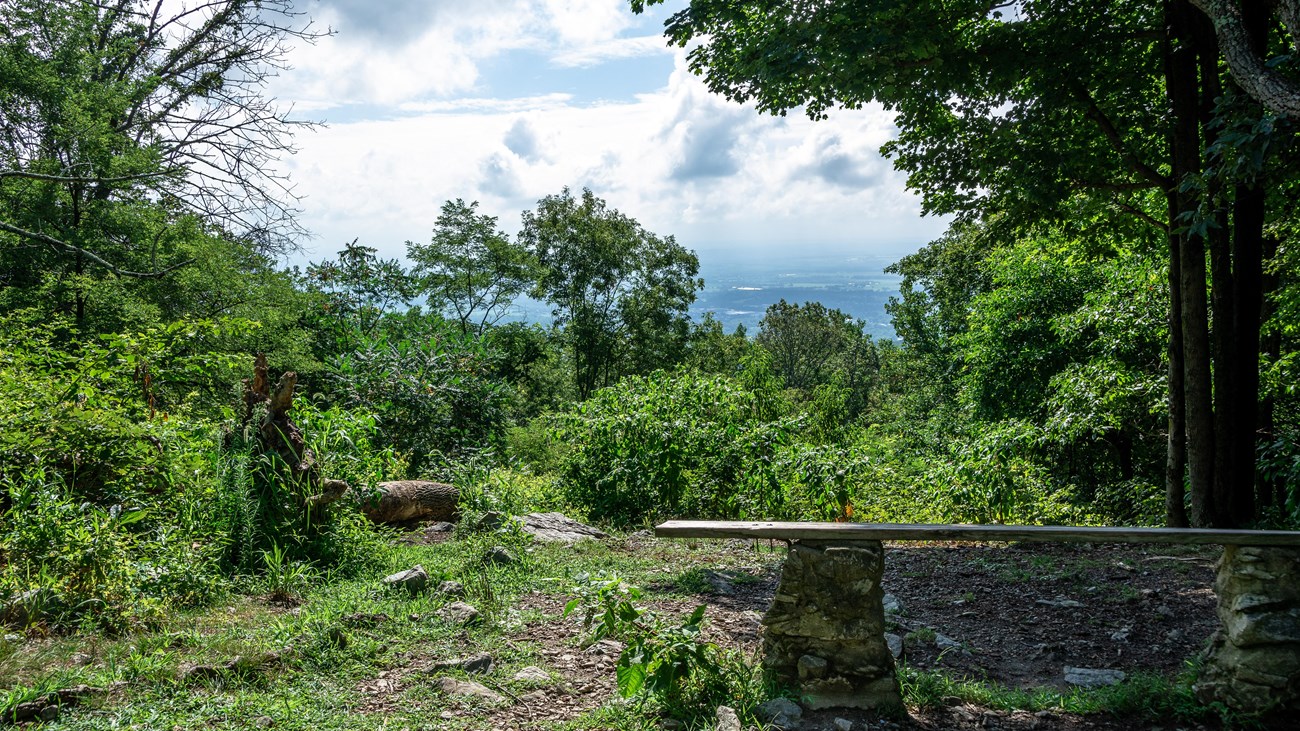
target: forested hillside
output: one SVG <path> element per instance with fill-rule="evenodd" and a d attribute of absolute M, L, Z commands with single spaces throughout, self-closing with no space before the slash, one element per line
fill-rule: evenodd
<path fill-rule="evenodd" d="M 158 626 L 170 614 L 244 594 L 300 590 L 305 575 L 344 580 L 386 565 L 391 534 L 361 513 L 379 481 L 423 478 L 455 485 L 465 525 L 486 513 L 555 510 L 622 532 L 677 518 L 1300 528 L 1300 160 L 1296 144 L 1292 3 L 1234 11 L 1247 45 L 1190 3 L 919 3 L 828 3 L 840 11 L 803 14 L 804 3 L 691 3 L 667 29 L 715 91 L 772 112 L 820 115 L 878 100 L 897 114 L 898 137 L 885 148 L 932 213 L 955 216 L 949 232 L 891 266 L 904 282 L 889 306 L 897 341 L 873 340 L 854 317 L 816 302 L 779 302 L 750 333 L 686 314 L 703 284 L 691 243 L 646 228 L 591 189 L 559 189 L 522 213 L 516 236 L 473 201 L 449 200 L 403 259 L 383 260 L 365 231 L 305 268 L 284 265 L 303 240 L 292 182 L 279 171 L 311 124 L 279 108 L 263 92 L 289 44 L 309 42 L 320 31 L 287 0 L 226 0 L 181 9 L 132 1 L 12 0 L 0 6 L 0 624 L 36 634 L 126 633 Z M 289 416 L 315 460 L 290 465 L 263 434 L 283 374 L 297 374 Z M 524 294 L 549 304 L 551 327 L 505 322 L 511 301 Z M 265 354 L 271 397 L 253 399 L 256 355 Z M 351 487 L 340 500 L 318 499 L 330 479 Z"/>

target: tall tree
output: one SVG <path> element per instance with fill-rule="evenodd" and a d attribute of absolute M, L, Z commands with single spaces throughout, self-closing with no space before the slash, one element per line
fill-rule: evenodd
<path fill-rule="evenodd" d="M 1253 242 L 1232 249 L 1230 231 L 1256 237 L 1268 209 L 1256 192 L 1226 183 L 1211 157 L 1226 133 L 1214 103 L 1225 87 L 1214 25 L 1185 0 L 1171 0 L 1159 6 L 1132 0 L 998 3 L 973 1 L 898 3 L 833 0 L 823 3 L 695 0 L 667 21 L 667 36 L 678 45 L 692 44 L 688 63 L 716 91 L 778 114 L 802 106 L 813 118 L 836 106 L 855 108 L 874 101 L 895 112 L 900 137 L 885 147 L 923 196 L 925 212 L 957 214 L 963 221 L 1004 213 L 1013 231 L 1046 219 L 1069 219 L 1079 205 L 1105 205 L 1167 234 L 1170 244 L 1171 359 L 1169 465 L 1170 523 L 1179 523 L 1185 451 L 1195 523 L 1238 525 L 1251 518 L 1254 433 L 1253 409 L 1215 408 L 1212 393 L 1237 393 L 1252 405 L 1251 378 L 1235 379 L 1237 370 L 1256 367 L 1259 293 Z M 1208 242 L 1218 297 L 1208 300 L 1205 255 Z M 1247 26 L 1273 23 L 1266 11 L 1241 12 Z M 1216 363 L 1210 343 L 1210 308 L 1221 355 Z M 1252 352 L 1234 359 L 1222 356 L 1244 346 Z M 1228 0 L 1204 0 L 1205 5 L 1237 7 Z M 1265 43 L 1255 53 L 1271 56 Z"/>
<path fill-rule="evenodd" d="M 292 119 L 262 92 L 268 79 L 283 67 L 289 42 L 313 40 L 321 35 L 292 10 L 291 0 L 225 0 L 179 5 L 142 0 L 13 0 L 0 4 L 0 254 L 11 285 L 36 284 L 47 278 L 158 277 L 188 263 L 180 239 L 187 219 L 197 219 L 209 232 L 225 236 L 266 254 L 294 248 L 298 234 L 292 188 L 274 162 L 292 149 L 292 133 L 309 125 Z M 71 288 L 71 309 L 79 322 L 85 319 L 87 284 Z"/>
<path fill-rule="evenodd" d="M 573 354 L 576 390 L 580 400 L 627 373 L 642 372 L 670 365 L 683 354 L 690 327 L 687 311 L 703 281 L 698 279 L 698 258 L 669 236 L 662 238 L 646 230 L 633 219 L 617 211 L 586 188 L 578 198 L 567 187 L 559 194 L 540 199 L 535 211 L 525 211 L 519 239 L 529 250 L 540 268 L 533 295 L 550 303 L 557 323 L 563 326 Z"/>
<path fill-rule="evenodd" d="M 496 217 L 476 213 L 478 201 L 467 204 L 461 199 L 444 202 L 429 244 L 407 243 L 408 256 L 414 264 L 412 271 L 420 292 L 426 296 L 431 307 L 447 311 L 458 322 L 462 332 L 482 335 L 488 327 L 497 323 L 507 314 L 516 297 L 525 291 L 532 279 L 531 259 L 523 246 L 510 241 L 509 237 L 498 229 Z"/>

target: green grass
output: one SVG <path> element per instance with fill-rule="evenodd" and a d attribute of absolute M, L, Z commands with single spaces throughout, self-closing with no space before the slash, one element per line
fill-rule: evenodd
<path fill-rule="evenodd" d="M 32 639 L 0 653 L 0 711 L 78 684 L 117 689 L 72 709 L 40 728 L 55 731 L 125 729 L 246 729 L 268 721 L 275 730 L 477 729 L 492 726 L 489 705 L 445 697 L 421 670 L 434 660 L 487 651 L 495 657 L 495 669 L 480 680 L 500 692 L 521 697 L 539 686 L 512 680 L 518 670 L 531 664 L 552 672 L 554 682 L 568 682 L 529 632 L 542 623 L 561 622 L 525 599 L 539 593 L 556 608 L 583 577 L 615 574 L 646 590 L 646 603 L 689 606 L 694 593 L 708 589 L 705 571 L 726 572 L 734 585 L 757 580 L 776 568 L 783 553 L 678 541 L 643 541 L 619 537 L 569 546 L 530 544 L 516 533 L 463 533 L 438 545 L 390 546 L 377 555 L 374 569 L 358 579 L 329 575 L 250 582 L 219 605 L 169 616 L 158 628 L 118 638 L 92 632 Z M 907 705 L 924 709 L 963 701 L 992 709 L 1105 714 L 1156 721 L 1205 722 L 1225 717 L 1222 710 L 1198 705 L 1190 694 L 1190 677 L 1172 679 L 1138 674 L 1119 686 L 1088 691 L 1020 690 L 904 667 L 899 670 Z M 573 731 L 610 728 L 647 731 L 669 714 L 698 725 L 708 720 L 702 711 L 663 707 L 652 699 L 627 701 L 613 697 L 575 720 L 548 726 Z M 439 620 L 435 614 L 449 600 L 430 592 L 416 596 L 381 586 L 381 576 L 421 564 L 434 582 L 458 580 L 483 616 L 479 624 L 464 629 Z M 780 690 L 766 685 L 753 659 L 731 655 L 725 669 L 748 709 Z M 481 558 L 496 545 L 504 545 L 520 559 L 513 566 L 490 566 Z M 401 684 L 388 695 L 366 694 L 362 689 L 378 681 L 383 672 Z M 730 701 L 708 695 L 717 688 L 686 695 L 702 709 Z M 289 588 L 298 602 L 273 603 L 268 594 Z M 932 629 L 909 635 L 909 642 L 934 640 Z M 575 628 L 567 628 L 574 655 L 581 653 Z M 214 671 L 194 674 L 194 666 L 208 666 Z M 244 662 L 224 669 L 237 656 Z"/>
<path fill-rule="evenodd" d="M 1263 728 L 1250 719 L 1241 717 L 1218 705 L 1206 706 L 1195 700 L 1192 690 L 1194 668 L 1174 679 L 1155 674 L 1145 673 L 1133 674 L 1120 684 L 1092 689 L 1059 690 L 1055 688 L 1017 689 L 986 681 L 957 679 L 940 672 L 904 666 L 898 672 L 905 704 L 911 707 L 930 709 L 965 703 L 996 710 L 1037 712 L 1050 711 L 1082 715 L 1106 715 L 1137 719 L 1147 722 L 1166 722 L 1172 719 L 1185 723 L 1218 721 L 1230 728 Z"/>

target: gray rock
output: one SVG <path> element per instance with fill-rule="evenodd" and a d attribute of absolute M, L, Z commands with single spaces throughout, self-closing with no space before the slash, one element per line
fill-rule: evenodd
<path fill-rule="evenodd" d="M 822 678 L 826 675 L 828 667 L 828 662 L 823 658 L 810 655 L 803 655 L 798 660 L 797 667 L 800 680 L 818 679 Z"/>
<path fill-rule="evenodd" d="M 385 586 L 403 588 L 414 595 L 421 592 L 428 586 L 429 576 L 420 564 L 413 568 L 390 575 L 384 578 L 382 582 Z"/>
<path fill-rule="evenodd" d="M 508 566 L 518 564 L 519 560 L 515 555 L 503 546 L 495 546 L 489 550 L 483 560 L 487 563 L 500 566 Z"/>
<path fill-rule="evenodd" d="M 951 649 L 960 650 L 962 647 L 961 643 L 952 638 L 940 633 L 935 633 L 935 646 L 941 650 L 947 650 Z"/>
<path fill-rule="evenodd" d="M 438 610 L 436 614 L 441 619 L 447 622 L 463 626 L 473 624 L 479 620 L 480 614 L 476 608 L 466 603 L 457 601 L 449 604 Z"/>
<path fill-rule="evenodd" d="M 544 670 L 535 666 L 527 666 L 518 671 L 513 677 L 515 681 L 527 683 L 541 683 L 550 681 L 550 675 Z"/>
<path fill-rule="evenodd" d="M 728 596 L 734 593 L 734 586 L 732 582 L 732 577 L 725 573 L 712 570 L 706 570 L 701 573 L 704 580 L 708 585 L 710 593 L 722 596 Z"/>
<path fill-rule="evenodd" d="M 902 656 L 904 648 L 904 642 L 902 637 L 896 634 L 886 632 L 885 637 L 886 643 L 891 653 L 896 659 Z"/>
<path fill-rule="evenodd" d="M 513 518 L 520 526 L 521 530 L 541 542 L 549 542 L 572 543 L 585 540 L 607 539 L 607 534 L 596 528 L 586 525 L 557 512 L 548 513 L 531 513 Z"/>
<path fill-rule="evenodd" d="M 440 583 L 436 590 L 436 594 L 452 598 L 464 598 L 466 595 L 466 591 L 463 585 L 459 582 L 447 580 Z"/>
<path fill-rule="evenodd" d="M 443 692 L 452 695 L 460 695 L 476 697 L 492 703 L 499 703 L 504 701 L 504 697 L 498 693 L 477 682 L 467 681 L 449 677 L 444 677 L 436 680 L 434 684 Z"/>
<path fill-rule="evenodd" d="M 839 731 L 851 731 L 853 724 L 852 720 L 838 717 L 832 721 L 832 725 Z"/>
<path fill-rule="evenodd" d="M 485 674 L 491 671 L 494 661 L 491 655 L 486 653 L 480 653 L 475 655 L 456 658 L 449 660 L 435 662 L 430 668 L 430 672 L 440 672 L 454 670 L 459 670 L 471 674 Z"/>
<path fill-rule="evenodd" d="M 489 511 L 481 516 L 475 524 L 475 528 L 479 531 L 487 531 L 494 530 L 501 527 L 505 524 L 507 517 L 504 513 L 497 511 Z"/>
<path fill-rule="evenodd" d="M 885 614 L 903 614 L 905 610 L 903 603 L 895 596 L 891 594 L 884 594 L 882 601 Z"/>
<path fill-rule="evenodd" d="M 719 706 L 716 711 L 716 731 L 742 731 L 742 727 L 738 716 L 735 710 L 726 706 Z"/>
<path fill-rule="evenodd" d="M 594 643 L 584 650 L 584 654 L 590 655 L 612 657 L 618 657 L 622 653 L 624 646 L 620 641 L 609 639 L 603 639 Z"/>
<path fill-rule="evenodd" d="M 276 724 L 272 717 L 263 715 L 264 716 L 259 716 L 253 719 L 253 724 L 260 728 L 271 728 Z"/>
<path fill-rule="evenodd" d="M 22 643 L 25 639 L 24 635 L 15 633 L 7 633 L 3 635 L 3 643 L 11 645 L 17 645 Z"/>
<path fill-rule="evenodd" d="M 1126 678 L 1126 674 L 1122 671 L 1111 669 L 1095 669 L 1066 666 L 1064 670 L 1064 679 L 1067 684 L 1087 688 L 1093 688 L 1118 684 Z"/>
<path fill-rule="evenodd" d="M 1132 630 L 1132 627 L 1124 627 L 1114 632 L 1110 636 L 1110 640 L 1118 642 L 1127 642 Z"/>
<path fill-rule="evenodd" d="M 455 529 L 455 524 L 447 521 L 438 521 L 429 525 L 424 528 L 424 532 L 429 533 L 440 533 L 451 532 Z"/>
<path fill-rule="evenodd" d="M 797 704 L 786 698 L 777 698 L 766 702 L 757 709 L 756 714 L 762 719 L 781 729 L 793 729 L 798 727 L 803 714 L 803 709 Z"/>
<path fill-rule="evenodd" d="M 1063 608 L 1080 608 L 1085 606 L 1080 602 L 1059 596 L 1051 600 L 1036 600 L 1036 604 L 1047 606 Z"/>
<path fill-rule="evenodd" d="M 77 652 L 73 654 L 70 659 L 74 665 L 83 666 L 91 664 L 94 660 L 93 656 L 86 653 Z"/>

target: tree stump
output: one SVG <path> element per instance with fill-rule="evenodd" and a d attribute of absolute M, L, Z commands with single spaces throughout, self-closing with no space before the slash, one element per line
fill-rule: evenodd
<path fill-rule="evenodd" d="M 274 454 L 282 468 L 282 474 L 307 509 L 321 507 L 342 497 L 349 487 L 344 481 L 323 479 L 313 452 L 307 447 L 301 430 L 290 418 L 288 413 L 292 407 L 297 378 L 296 372 L 291 371 L 283 373 L 272 393 L 269 386 L 268 369 L 265 354 L 260 352 L 255 359 L 254 377 L 252 381 L 244 380 L 244 422 L 248 424 L 265 404 L 266 412 L 258 424 L 259 442 L 262 452 Z"/>

